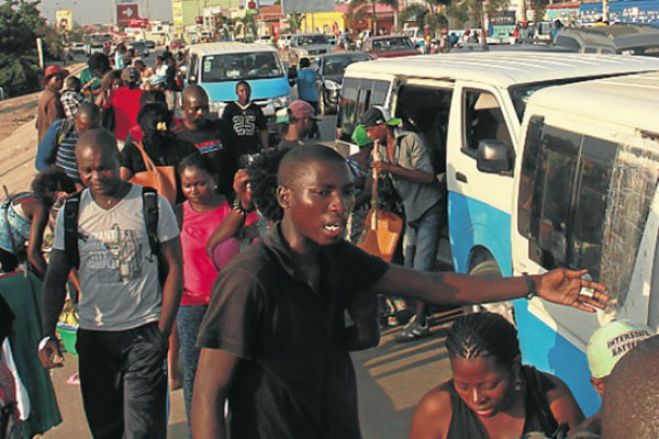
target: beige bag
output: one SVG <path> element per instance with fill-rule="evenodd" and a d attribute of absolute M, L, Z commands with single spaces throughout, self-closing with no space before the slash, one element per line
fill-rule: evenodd
<path fill-rule="evenodd" d="M 176 202 L 177 191 L 176 182 L 176 170 L 174 166 L 156 166 L 149 156 L 146 152 L 141 142 L 133 142 L 141 154 L 147 171 L 136 172 L 129 181 L 132 183 L 147 187 L 151 187 L 155 189 L 159 195 L 167 199 L 173 206 Z"/>

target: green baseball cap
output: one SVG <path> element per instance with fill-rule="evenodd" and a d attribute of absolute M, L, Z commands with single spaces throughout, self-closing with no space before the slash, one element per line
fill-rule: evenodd
<path fill-rule="evenodd" d="M 352 142 L 356 144 L 360 148 L 364 147 L 373 143 L 373 142 L 368 136 L 367 130 L 363 125 L 359 124 L 355 128 L 351 137 Z"/>
<path fill-rule="evenodd" d="M 601 327 L 595 331 L 588 342 L 586 351 L 589 368 L 591 372 L 591 376 L 595 378 L 603 378 L 609 375 L 619 360 L 639 343 L 654 334 L 648 326 L 629 320 L 618 320 Z"/>

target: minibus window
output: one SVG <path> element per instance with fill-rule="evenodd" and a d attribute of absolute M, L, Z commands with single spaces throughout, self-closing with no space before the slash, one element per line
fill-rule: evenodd
<path fill-rule="evenodd" d="M 465 151 L 471 155 L 475 156 L 479 143 L 484 140 L 498 140 L 512 147 L 512 143 L 502 110 L 495 96 L 491 93 L 485 91 L 467 90 L 464 94 L 465 121 L 463 126 L 466 144 L 464 145 Z"/>
<path fill-rule="evenodd" d="M 341 140 L 348 141 L 356 124 L 356 120 L 357 100 L 359 79 L 347 78 L 344 80 L 342 92 L 339 102 L 337 121 L 338 127 L 341 131 Z"/>
<path fill-rule="evenodd" d="M 529 238 L 531 237 L 530 228 L 531 208 L 533 189 L 533 184 L 537 168 L 537 156 L 542 134 L 542 130 L 544 126 L 544 117 L 534 116 L 529 120 L 526 138 L 524 142 L 526 149 L 522 159 L 522 164 L 520 182 L 520 187 L 518 201 L 518 230 L 521 235 Z"/>
<path fill-rule="evenodd" d="M 571 221 L 568 257 L 567 265 L 571 267 L 587 268 L 594 279 L 600 279 L 600 263 L 602 250 L 604 215 L 606 208 L 612 169 L 617 151 L 617 145 L 610 142 L 586 136 L 583 141 L 581 157 L 578 168 L 578 177 L 575 187 L 574 213 Z"/>

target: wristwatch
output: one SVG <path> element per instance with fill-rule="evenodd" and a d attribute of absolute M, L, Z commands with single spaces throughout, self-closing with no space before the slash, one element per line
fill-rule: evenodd
<path fill-rule="evenodd" d="M 522 276 L 525 281 L 526 282 L 528 291 L 525 297 L 529 300 L 536 296 L 537 296 L 537 288 L 535 283 L 528 274 L 529 273 L 523 271 Z"/>

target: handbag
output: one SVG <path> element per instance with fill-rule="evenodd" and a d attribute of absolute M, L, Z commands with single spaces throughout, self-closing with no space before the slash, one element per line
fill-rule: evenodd
<path fill-rule="evenodd" d="M 147 187 L 151 187 L 155 189 L 159 195 L 165 198 L 174 206 L 177 196 L 176 171 L 174 166 L 156 166 L 153 161 L 146 152 L 141 142 L 134 142 L 134 144 L 140 152 L 145 166 L 146 170 L 141 172 L 136 172 L 129 181 L 132 183 Z"/>

